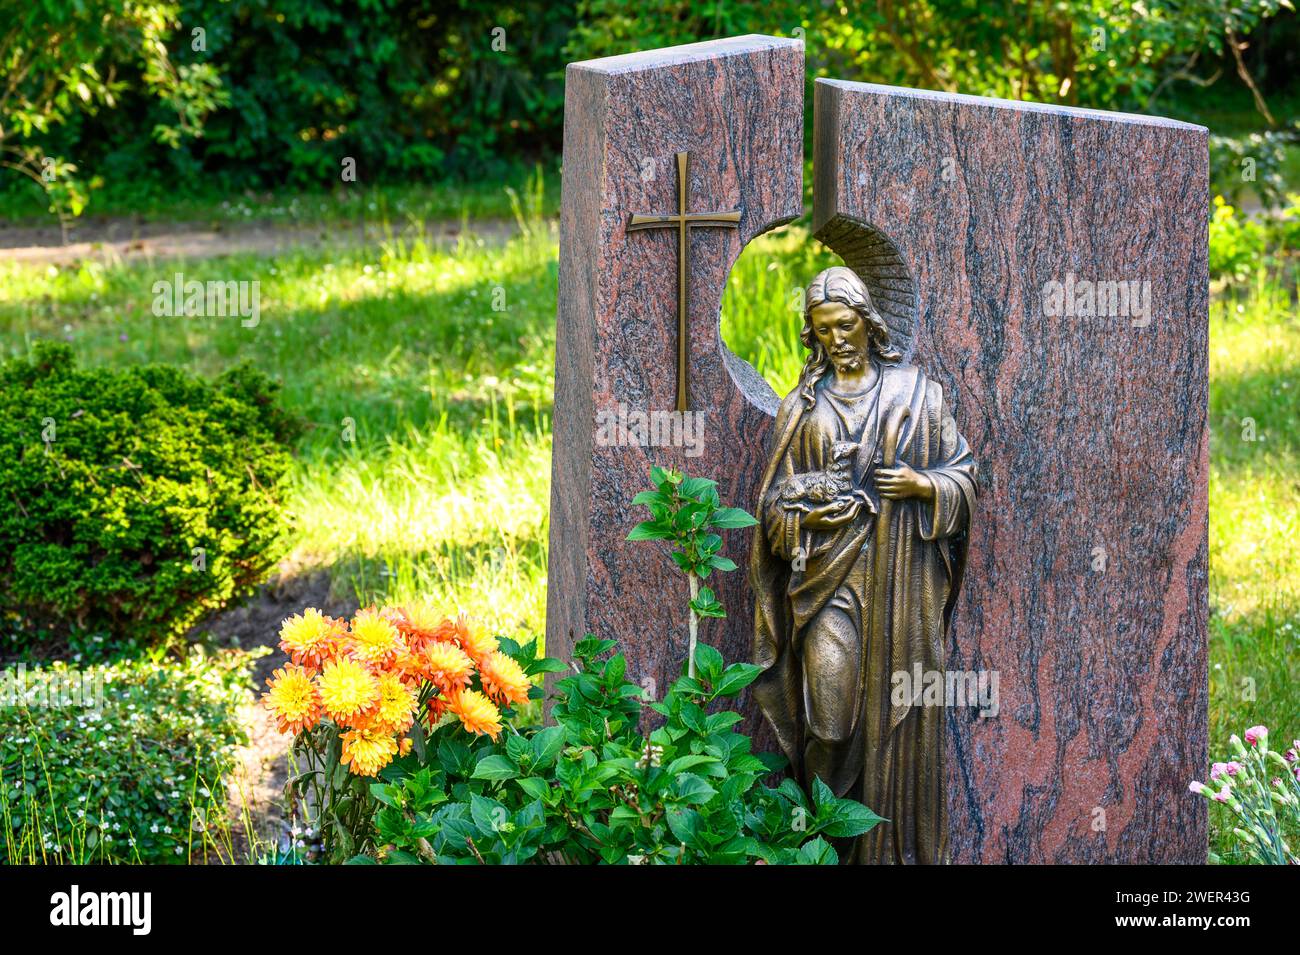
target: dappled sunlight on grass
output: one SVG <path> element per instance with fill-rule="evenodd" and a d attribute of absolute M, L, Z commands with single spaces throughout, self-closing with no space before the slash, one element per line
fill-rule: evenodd
<path fill-rule="evenodd" d="M 1294 304 L 1295 289 L 1260 280 L 1253 289 L 1226 292 L 1212 299 L 1210 337 L 1210 414 L 1211 432 L 1210 521 L 1210 755 L 1222 759 L 1228 735 L 1260 723 L 1280 733 L 1300 734 L 1300 508 L 1300 326 Z M 1220 828 L 1220 818 L 1211 813 L 1211 849 L 1227 861 L 1236 859 L 1230 835 Z"/>

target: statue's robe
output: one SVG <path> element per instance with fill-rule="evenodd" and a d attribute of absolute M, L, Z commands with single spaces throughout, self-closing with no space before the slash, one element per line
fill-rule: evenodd
<path fill-rule="evenodd" d="M 893 674 L 946 670 L 945 635 L 965 564 L 966 534 L 976 497 L 976 465 L 945 404 L 941 387 L 916 367 L 877 362 L 880 373 L 870 391 L 847 399 L 833 393 L 834 376 L 829 372 L 816 384 L 812 406 L 797 388 L 781 404 L 758 502 L 762 533 L 754 533 L 750 575 L 756 599 L 755 662 L 764 669 L 753 690 L 800 782 L 808 788 L 818 776 L 839 796 L 858 798 L 886 820 L 844 850 L 845 862 L 936 863 L 947 861 L 946 791 L 943 766 L 946 708 L 921 704 L 921 686 L 912 686 L 912 698 L 894 696 Z M 876 575 L 877 517 L 864 507 L 852 523 L 834 530 L 816 531 L 794 525 L 777 498 L 783 478 L 829 467 L 834 442 L 858 441 L 851 477 L 880 510 L 874 474 L 882 459 L 884 424 L 899 404 L 911 409 L 900 431 L 896 463 L 907 463 L 934 484 L 934 500 L 907 499 L 890 501 L 884 579 Z M 878 605 L 883 605 L 883 628 L 875 619 Z"/>

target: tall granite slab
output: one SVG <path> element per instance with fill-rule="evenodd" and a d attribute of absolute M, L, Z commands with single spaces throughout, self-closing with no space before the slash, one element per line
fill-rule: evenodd
<path fill-rule="evenodd" d="M 1187 783 L 1204 772 L 1207 749 L 1207 136 L 1206 129 L 1161 119 L 820 80 L 815 89 L 815 232 L 885 298 L 897 337 L 956 402 L 956 419 L 982 469 L 965 580 L 949 633 L 949 669 L 995 671 L 999 675 L 1000 715 L 984 719 L 973 709 L 950 709 L 946 761 L 952 852 L 957 862 L 1200 862 L 1206 857 L 1206 803 L 1187 796 Z M 1120 307 L 1107 286 L 1104 315 L 1088 316 L 1084 281 L 1149 283 L 1149 310 Z"/>
<path fill-rule="evenodd" d="M 762 455 L 778 399 L 760 376 L 726 349 L 719 334 L 720 299 L 728 273 L 747 241 L 802 214 L 804 60 L 800 42 L 770 37 L 747 36 L 570 64 L 567 70 L 563 170 L 546 650 L 564 659 L 586 632 L 618 640 L 628 659 L 628 674 L 661 698 L 687 653 L 687 584 L 659 544 L 626 542 L 629 529 L 646 515 L 630 499 L 648 486 L 652 463 L 719 480 L 725 503 L 749 502 L 761 477 Z M 678 153 L 687 154 L 688 213 L 740 211 L 737 227 L 692 228 L 688 258 L 689 409 L 703 429 L 697 447 L 610 444 L 607 415 L 674 411 L 678 361 L 679 235 L 671 227 L 629 232 L 630 217 L 678 210 Z M 726 621 L 707 621 L 700 636 L 733 661 L 748 658 L 754 607 L 741 571 L 711 579 L 730 614 Z M 750 531 L 725 531 L 723 552 L 744 564 Z"/>

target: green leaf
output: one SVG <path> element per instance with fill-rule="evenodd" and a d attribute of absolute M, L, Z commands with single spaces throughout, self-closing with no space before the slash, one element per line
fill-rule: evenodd
<path fill-rule="evenodd" d="M 725 529 L 750 527 L 758 523 L 756 519 L 743 509 L 739 508 L 722 508 L 715 511 L 711 517 L 709 522 L 711 526 Z"/>
<path fill-rule="evenodd" d="M 736 695 L 747 686 L 754 682 L 763 671 L 763 667 L 747 663 L 737 663 L 728 666 L 721 676 L 714 684 L 714 695 L 727 697 Z"/>
<path fill-rule="evenodd" d="M 553 726 L 542 729 L 535 734 L 532 740 L 535 761 L 538 769 L 549 768 L 562 749 L 565 741 L 565 729 L 560 726 Z"/>
<path fill-rule="evenodd" d="M 626 539 L 630 541 L 659 540 L 671 538 L 673 534 L 671 529 L 665 529 L 655 522 L 647 521 L 636 525 L 628 535 Z"/>
<path fill-rule="evenodd" d="M 632 505 L 644 505 L 648 506 L 652 504 L 667 506 L 671 503 L 670 499 L 665 495 L 660 492 L 647 490 L 638 493 L 632 500 Z"/>
<path fill-rule="evenodd" d="M 832 805 L 836 798 L 832 790 L 818 776 L 814 778 L 812 789 L 813 804 L 819 815 L 824 806 Z"/>
<path fill-rule="evenodd" d="M 506 754 L 509 759 L 522 768 L 531 763 L 534 751 L 530 741 L 522 735 L 509 735 L 506 740 Z"/>
<path fill-rule="evenodd" d="M 724 659 L 718 650 L 704 643 L 698 643 L 695 652 L 695 659 L 698 673 L 710 683 L 714 683 L 722 674 L 724 663 Z"/>
<path fill-rule="evenodd" d="M 396 806 L 396 802 L 389 793 L 389 785 L 382 783 L 371 783 L 369 789 L 371 796 L 384 805 L 389 806 Z"/>
<path fill-rule="evenodd" d="M 674 777 L 685 771 L 702 765 L 719 763 L 716 757 L 700 754 L 692 754 L 676 758 L 667 766 L 665 771 L 669 776 Z"/>
<path fill-rule="evenodd" d="M 737 566 L 731 559 L 720 555 L 714 555 L 709 560 L 710 565 L 715 569 L 726 572 L 735 570 Z"/>
<path fill-rule="evenodd" d="M 512 779 L 518 775 L 518 769 L 510 759 L 502 755 L 489 755 L 479 761 L 473 772 L 472 778 L 498 781 Z"/>
<path fill-rule="evenodd" d="M 420 720 L 415 720 L 408 734 L 412 741 L 412 748 L 418 760 L 423 764 L 427 762 L 426 734 Z"/>
<path fill-rule="evenodd" d="M 717 482 L 705 478 L 695 477 L 689 477 L 682 481 L 679 488 L 679 495 L 699 501 L 705 493 L 717 486 Z"/>
<path fill-rule="evenodd" d="M 527 795 L 533 799 L 543 799 L 548 795 L 550 787 L 546 779 L 534 776 L 517 778 L 516 782 L 523 791 Z"/>
<path fill-rule="evenodd" d="M 526 675 L 531 676 L 541 673 L 564 672 L 569 668 L 563 661 L 555 658 L 544 657 L 532 659 L 523 665 L 523 669 Z"/>
<path fill-rule="evenodd" d="M 818 865 L 838 865 L 838 857 L 832 846 L 819 836 L 806 844 L 799 849 L 797 864 Z"/>
<path fill-rule="evenodd" d="M 471 816 L 478 831 L 485 836 L 496 836 L 509 818 L 509 814 L 503 805 L 495 800 L 476 794 L 471 794 Z"/>
<path fill-rule="evenodd" d="M 837 799 L 833 805 L 819 808 L 818 817 L 819 821 L 825 815 L 829 815 L 829 820 L 818 826 L 821 833 L 832 838 L 845 838 L 859 836 L 869 831 L 884 820 L 866 806 L 859 802 L 847 799 Z"/>
<path fill-rule="evenodd" d="M 667 813 L 668 827 L 679 841 L 688 846 L 694 845 L 702 823 L 702 818 L 699 812 L 693 809 L 683 809 L 683 810 Z"/>
<path fill-rule="evenodd" d="M 673 787 L 673 791 L 682 801 L 693 804 L 705 804 L 718 792 L 701 777 L 691 773 L 684 773 L 678 777 Z"/>

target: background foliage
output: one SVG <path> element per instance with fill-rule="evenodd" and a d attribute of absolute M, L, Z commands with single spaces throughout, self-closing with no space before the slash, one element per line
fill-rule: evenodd
<path fill-rule="evenodd" d="M 358 183 L 478 181 L 560 153 L 564 62 L 753 31 L 804 39 L 810 79 L 826 76 L 1128 111 L 1158 111 L 1194 119 L 1219 77 L 1249 77 L 1257 124 L 1229 135 L 1273 130 L 1281 141 L 1215 142 L 1222 174 L 1243 148 L 1274 173 L 1296 131 L 1266 105 L 1273 93 L 1290 96 L 1300 37 L 1290 0 L 1193 0 L 1187 3 L 1079 0 L 1030 5 L 1020 0 L 890 0 L 840 7 L 826 2 L 677 0 L 648 5 L 631 0 L 527 0 L 509 5 L 461 0 L 179 0 L 143 3 L 126 0 L 0 0 L 0 23 L 11 10 L 9 30 L 0 36 L 0 144 L 28 177 L 47 190 L 50 207 L 75 216 L 85 204 L 88 186 L 102 184 L 117 198 L 278 188 L 327 191 L 339 185 L 343 160 L 355 159 Z M 29 201 L 33 193 L 8 180 L 4 191 Z M 54 176 L 43 180 L 46 159 Z"/>

